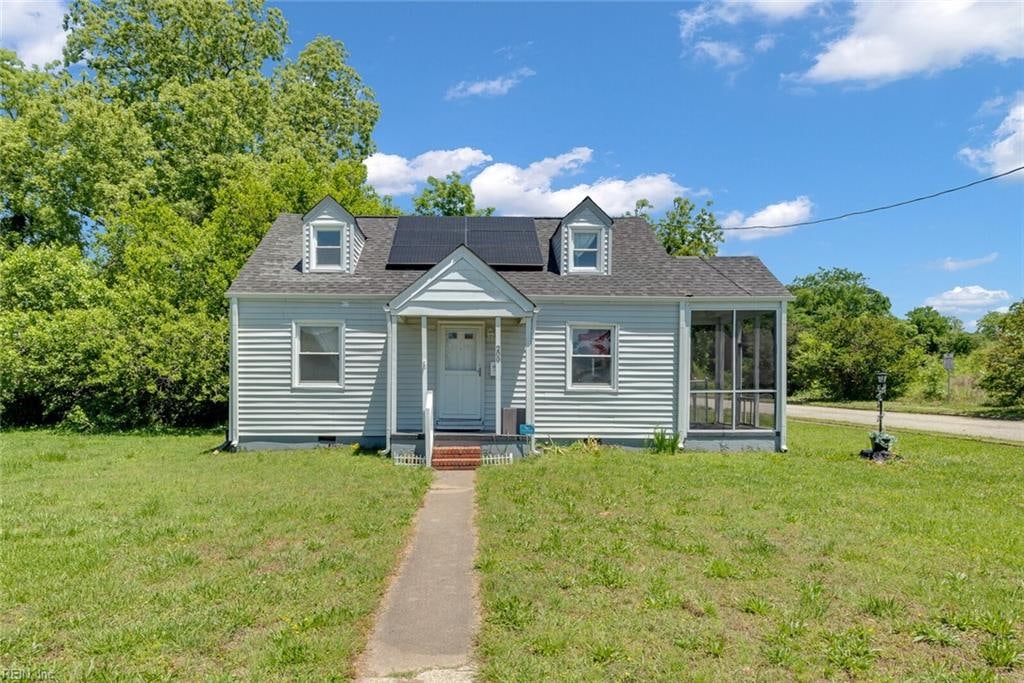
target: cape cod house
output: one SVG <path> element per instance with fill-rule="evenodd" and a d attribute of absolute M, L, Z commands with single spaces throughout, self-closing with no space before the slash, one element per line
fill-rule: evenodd
<path fill-rule="evenodd" d="M 658 429 L 682 435 L 684 448 L 786 450 L 785 337 L 787 290 L 756 257 L 670 258 L 643 217 L 611 218 L 589 197 L 562 218 L 478 217 L 357 217 L 328 197 L 305 215 L 281 214 L 227 291 L 231 314 L 231 388 L 229 441 L 242 450 L 352 442 L 383 448 L 400 462 L 452 462 L 459 457 L 512 458 L 527 452 L 537 442 L 563 442 L 593 437 L 604 442 L 640 446 Z"/>

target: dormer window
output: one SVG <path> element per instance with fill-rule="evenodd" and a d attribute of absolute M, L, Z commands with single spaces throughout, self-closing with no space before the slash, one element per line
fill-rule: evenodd
<path fill-rule="evenodd" d="M 314 248 L 313 252 L 314 256 L 313 269 L 341 269 L 343 264 L 342 255 L 342 229 L 330 228 L 318 228 L 313 231 Z"/>
<path fill-rule="evenodd" d="M 576 228 L 572 232 L 571 257 L 572 271 L 597 271 L 599 260 L 599 248 L 601 233 L 599 229 L 592 230 Z"/>
<path fill-rule="evenodd" d="M 354 216 L 329 196 L 319 202 L 313 209 L 303 216 L 303 249 L 302 272 L 331 272 L 354 273 L 366 239 Z"/>
<path fill-rule="evenodd" d="M 552 238 L 552 242 L 560 274 L 609 275 L 612 270 L 612 260 L 613 220 L 588 196 L 562 219 Z"/>

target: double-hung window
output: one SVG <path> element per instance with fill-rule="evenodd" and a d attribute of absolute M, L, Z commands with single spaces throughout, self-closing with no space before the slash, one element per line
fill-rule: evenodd
<path fill-rule="evenodd" d="M 599 251 L 601 230 L 587 230 L 575 229 L 572 231 L 571 250 L 570 255 L 572 270 L 588 272 L 599 270 L 600 255 Z"/>
<path fill-rule="evenodd" d="M 313 232 L 314 247 L 313 252 L 314 258 L 312 266 L 315 269 L 325 269 L 336 270 L 342 268 L 342 230 L 337 228 L 316 228 Z"/>
<path fill-rule="evenodd" d="M 616 385 L 616 376 L 617 331 L 614 326 L 580 325 L 569 325 L 568 354 L 568 387 L 580 389 L 614 389 Z"/>
<path fill-rule="evenodd" d="M 293 386 L 321 386 L 340 387 L 343 383 L 343 362 L 344 324 L 331 322 L 295 322 L 293 334 Z"/>

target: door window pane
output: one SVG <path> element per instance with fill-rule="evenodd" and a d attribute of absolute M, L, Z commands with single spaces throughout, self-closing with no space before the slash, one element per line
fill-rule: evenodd
<path fill-rule="evenodd" d="M 477 371 L 477 351 L 474 332 L 448 332 L 446 336 L 444 353 L 446 370 L 465 371 Z"/>

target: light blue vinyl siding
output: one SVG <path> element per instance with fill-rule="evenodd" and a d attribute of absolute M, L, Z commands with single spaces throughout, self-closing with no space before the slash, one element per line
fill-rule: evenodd
<path fill-rule="evenodd" d="M 550 303 L 540 304 L 536 334 L 536 375 L 535 420 L 538 439 L 576 439 L 591 436 L 613 439 L 633 440 L 649 438 L 655 428 L 662 427 L 672 431 L 675 425 L 676 347 L 678 303 Z M 569 322 L 618 324 L 617 372 L 617 391 L 566 389 L 566 327 Z"/>
<path fill-rule="evenodd" d="M 238 303 L 238 425 L 240 440 L 270 440 L 274 437 L 345 436 L 382 436 L 385 432 L 386 400 L 385 362 L 386 332 L 384 301 L 320 302 L 242 298 Z M 292 322 L 296 320 L 344 321 L 344 388 L 293 388 L 292 383 Z"/>

